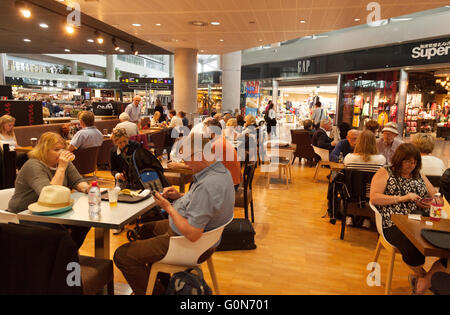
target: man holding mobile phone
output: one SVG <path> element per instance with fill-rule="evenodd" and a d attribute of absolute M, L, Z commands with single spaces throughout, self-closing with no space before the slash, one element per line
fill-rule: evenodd
<path fill-rule="evenodd" d="M 187 166 L 193 170 L 193 182 L 188 193 L 184 194 L 180 193 L 173 187 L 165 187 L 162 194 L 154 192 L 154 198 L 157 204 L 168 213 L 170 219 L 146 223 L 142 228 L 142 235 L 144 239 L 125 244 L 118 248 L 114 255 L 114 262 L 124 275 L 136 295 L 145 294 L 152 263 L 161 260 L 167 253 L 170 237 L 182 235 L 192 242 L 199 240 L 204 232 L 212 230 L 225 224 L 233 217 L 235 194 L 232 178 L 229 172 L 222 163 L 215 160 L 211 150 L 211 145 L 208 138 L 204 138 L 202 134 L 192 134 L 185 138 L 181 147 L 181 156 Z M 172 204 L 168 199 L 175 200 Z"/>

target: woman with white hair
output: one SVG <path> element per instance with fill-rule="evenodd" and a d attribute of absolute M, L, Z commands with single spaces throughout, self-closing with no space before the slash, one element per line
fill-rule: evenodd
<path fill-rule="evenodd" d="M 139 134 L 138 126 L 134 123 L 129 121 L 130 119 L 129 115 L 125 112 L 122 112 L 119 117 L 120 123 L 116 125 L 115 129 L 116 128 L 123 128 L 125 129 L 128 136 L 128 137 L 135 136 Z"/>

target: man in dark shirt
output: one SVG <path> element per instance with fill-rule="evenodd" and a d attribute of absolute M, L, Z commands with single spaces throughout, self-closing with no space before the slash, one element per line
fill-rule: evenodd
<path fill-rule="evenodd" d="M 331 151 L 333 150 L 337 143 L 337 141 L 333 141 L 328 135 L 327 132 L 331 131 L 333 124 L 332 126 L 332 121 L 329 119 L 325 119 L 320 121 L 320 128 L 315 132 L 313 136 L 312 141 L 313 146 L 314 146 Z"/>
<path fill-rule="evenodd" d="M 342 154 L 342 158 L 345 158 L 346 154 L 353 153 L 354 148 L 356 144 L 356 141 L 360 133 L 358 130 L 352 129 L 348 131 L 346 139 L 340 141 L 333 150 L 330 155 L 330 161 L 335 162 L 339 162 L 339 157 L 341 152 Z"/>

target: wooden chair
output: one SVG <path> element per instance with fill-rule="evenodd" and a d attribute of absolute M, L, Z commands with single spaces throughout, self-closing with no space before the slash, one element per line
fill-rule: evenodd
<path fill-rule="evenodd" d="M 212 257 L 214 251 L 212 248 L 220 239 L 225 226 L 229 224 L 232 220 L 232 219 L 222 226 L 210 231 L 203 233 L 199 240 L 192 242 L 187 239 L 183 236 L 176 236 L 170 237 L 169 248 L 165 257 L 161 260 L 152 264 L 146 294 L 152 295 L 158 272 L 170 273 L 171 274 L 185 270 L 190 267 L 197 266 L 201 268 L 201 264 L 206 261 L 207 262 L 213 284 L 215 294 L 220 296 L 220 292 Z M 204 255 L 207 251 L 209 255 Z"/>
<path fill-rule="evenodd" d="M 73 152 L 75 156 L 75 160 L 72 162 L 77 169 L 80 174 L 83 175 L 94 173 L 94 178 L 96 178 L 96 173 L 98 156 L 100 147 L 92 147 L 85 149 L 78 149 Z"/>
<path fill-rule="evenodd" d="M 111 139 L 107 139 L 103 141 L 102 145 L 99 149 L 99 151 L 97 161 L 97 165 L 99 168 L 101 167 L 105 168 L 109 170 L 111 165 L 111 160 L 110 162 L 111 156 L 111 150 L 113 149 L 114 145 L 112 140 Z"/>
<path fill-rule="evenodd" d="M 365 217 L 373 219 L 375 216 L 368 203 L 369 203 L 370 187 L 371 181 L 375 173 L 351 169 L 343 169 L 339 175 L 343 180 L 342 184 L 343 186 L 340 193 L 341 197 L 340 202 L 340 212 L 342 216 L 341 221 L 341 228 L 340 239 L 343 240 L 346 226 L 346 219 L 349 215 Z M 335 180 L 338 180 L 337 176 Z"/>
<path fill-rule="evenodd" d="M 331 163 L 329 159 L 329 151 L 325 149 L 320 148 L 315 146 L 312 146 L 313 149 L 315 153 L 321 157 L 321 160 L 317 163 L 314 177 L 314 181 L 317 181 L 317 178 L 320 168 L 325 165 L 331 166 Z"/>
<path fill-rule="evenodd" d="M 382 219 L 381 215 L 376 207 L 369 201 L 370 208 L 374 211 L 376 220 L 376 224 L 379 235 L 379 237 L 376 248 L 375 255 L 372 261 L 376 263 L 378 260 L 381 249 L 383 246 L 388 252 L 389 258 L 389 264 L 387 276 L 386 281 L 385 295 L 389 295 L 391 292 L 391 287 L 395 257 L 396 254 L 399 253 L 398 249 L 387 241 L 384 236 L 383 232 L 382 223 Z"/>
<path fill-rule="evenodd" d="M 301 130 L 291 130 L 292 144 L 296 144 L 296 148 L 292 162 L 293 165 L 296 158 L 299 158 L 301 164 L 301 159 L 304 158 L 312 165 L 313 165 L 316 155 L 312 147 L 312 143 L 310 133 L 309 131 Z"/>
<path fill-rule="evenodd" d="M 248 206 L 250 203 L 251 211 L 251 222 L 254 223 L 254 211 L 252 189 L 252 183 L 257 164 L 256 162 L 249 162 L 245 164 L 244 168 L 243 181 L 236 191 L 235 198 L 235 207 L 241 208 L 245 208 L 245 218 L 248 219 Z"/>
<path fill-rule="evenodd" d="M 10 151 L 8 144 L 3 144 L 3 146 L 0 150 L 0 170 L 2 175 L 0 177 L 0 188 L 10 188 L 14 187 L 16 176 L 16 151 Z"/>

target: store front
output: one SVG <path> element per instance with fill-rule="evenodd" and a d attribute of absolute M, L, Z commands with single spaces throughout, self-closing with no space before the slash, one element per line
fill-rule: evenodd
<path fill-rule="evenodd" d="M 242 80 L 246 82 L 253 80 L 265 80 L 270 79 L 278 82 L 291 81 L 319 80 L 327 75 L 337 76 L 336 110 L 335 124 L 345 122 L 358 129 L 362 129 L 366 120 L 375 119 L 383 126 L 388 122 L 397 122 L 400 131 L 408 135 L 419 131 L 436 132 L 439 124 L 442 129 L 447 125 L 448 117 L 448 109 L 450 66 L 450 37 L 437 39 L 427 40 L 377 48 L 320 56 L 263 64 L 250 65 L 242 67 Z M 281 108 L 285 107 L 286 100 L 282 99 Z M 421 86 L 427 81 L 427 88 Z M 423 78 L 427 72 L 428 80 Z"/>
<path fill-rule="evenodd" d="M 209 72 L 203 72 L 198 74 L 198 82 L 197 97 L 198 113 L 201 115 L 208 115 L 212 112 L 221 112 L 222 108 L 222 84 L 221 79 L 222 75 L 222 71 L 211 71 Z"/>

